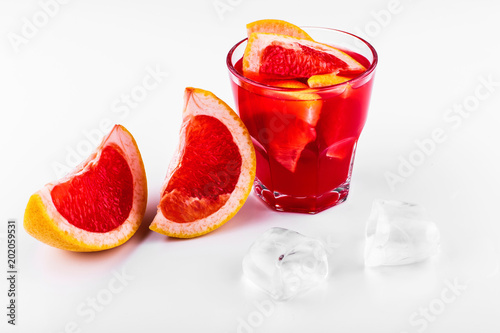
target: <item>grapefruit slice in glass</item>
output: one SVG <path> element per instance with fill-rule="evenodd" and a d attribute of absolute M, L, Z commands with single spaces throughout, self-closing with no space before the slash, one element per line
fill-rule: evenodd
<path fill-rule="evenodd" d="M 219 227 L 232 218 L 245 202 L 251 190 L 255 175 L 256 160 L 254 148 L 249 134 L 243 122 L 229 106 L 209 91 L 193 88 L 185 88 L 183 119 L 180 135 L 180 142 L 176 153 L 171 161 L 161 193 L 161 198 L 156 215 L 150 227 L 154 231 L 171 237 L 190 238 L 205 234 Z"/>
<path fill-rule="evenodd" d="M 283 101 L 286 106 L 285 108 L 286 112 L 294 115 L 299 119 L 314 127 L 317 123 L 319 119 L 321 109 L 322 101 L 320 96 L 309 89 L 309 85 L 296 80 L 270 80 L 265 83 L 269 85 L 281 88 L 296 89 L 298 90 L 279 90 L 268 93 L 270 94 L 274 94 L 274 97 Z"/>
<path fill-rule="evenodd" d="M 315 127 L 319 119 L 322 106 L 322 100 L 320 96 L 309 89 L 308 85 L 296 80 L 273 80 L 265 82 L 266 84 L 282 88 L 288 88 L 288 90 L 279 90 L 271 92 L 281 101 L 280 117 L 276 114 L 278 110 L 267 110 L 264 123 L 265 128 L 271 129 L 271 134 L 272 138 L 269 142 L 269 148 L 276 161 L 282 165 L 291 172 L 295 172 L 296 166 L 302 152 L 307 144 L 316 139 L 316 131 Z M 280 119 L 280 126 L 277 126 L 276 118 Z"/>
<path fill-rule="evenodd" d="M 350 80 L 351 78 L 345 76 L 337 75 L 337 73 L 332 73 L 328 74 L 324 74 L 314 75 L 310 77 L 307 81 L 309 87 L 313 88 L 317 88 L 322 87 L 334 85 L 346 82 Z"/>
<path fill-rule="evenodd" d="M 49 183 L 30 197 L 24 216 L 24 227 L 29 234 L 48 245 L 62 249 L 81 252 L 97 251 L 112 248 L 124 243 L 134 234 L 141 224 L 147 204 L 147 181 L 144 167 L 138 147 L 132 135 L 122 125 L 115 125 L 111 131 L 103 140 L 94 153 L 62 179 Z"/>
<path fill-rule="evenodd" d="M 245 77 L 261 82 L 267 79 L 285 79 L 308 78 L 314 75 L 333 73 L 337 73 L 341 75 L 348 73 L 351 75 L 366 71 L 365 67 L 346 53 L 329 45 L 307 40 L 279 34 L 254 32 L 249 36 L 246 48 L 244 52 L 242 70 Z"/>

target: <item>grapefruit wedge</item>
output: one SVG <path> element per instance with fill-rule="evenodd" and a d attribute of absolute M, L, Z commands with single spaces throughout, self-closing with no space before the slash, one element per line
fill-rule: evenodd
<path fill-rule="evenodd" d="M 285 110 L 299 119 L 314 127 L 317 123 L 319 119 L 322 103 L 321 97 L 317 94 L 310 90 L 308 85 L 296 80 L 270 80 L 265 83 L 269 85 L 280 88 L 295 89 L 293 90 L 278 90 L 270 93 L 274 94 L 274 97 L 283 101 L 286 105 Z"/>
<path fill-rule="evenodd" d="M 308 78 L 314 75 L 333 73 L 347 73 L 351 74 L 365 72 L 365 67 L 346 53 L 329 45 L 295 37 L 278 34 L 254 32 L 250 34 L 244 54 L 242 68 L 244 76 L 257 81 L 273 79 L 285 79 Z"/>
<path fill-rule="evenodd" d="M 269 33 L 285 35 L 308 40 L 313 41 L 309 34 L 299 27 L 286 21 L 274 19 L 263 19 L 247 24 L 247 33 L 249 37 L 254 32 L 263 33 Z"/>
<path fill-rule="evenodd" d="M 269 140 L 269 148 L 273 157 L 290 172 L 295 172 L 298 161 L 302 152 L 307 144 L 316 139 L 316 131 L 315 127 L 319 119 L 323 101 L 319 95 L 310 91 L 308 85 L 296 80 L 270 80 L 266 84 L 282 88 L 289 88 L 286 90 L 281 90 L 273 92 L 282 102 L 283 107 L 281 111 L 284 125 L 282 128 L 276 128 L 275 121 L 275 117 L 271 110 L 266 112 L 272 116 L 267 116 L 263 122 L 266 128 L 273 128 L 277 129 L 273 133 L 273 140 Z"/>
<path fill-rule="evenodd" d="M 82 252 L 98 251 L 115 247 L 124 243 L 134 234 L 142 222 L 147 202 L 147 184 L 145 170 L 137 144 L 131 134 L 122 125 L 115 125 L 111 131 L 103 140 L 92 155 L 62 179 L 47 184 L 30 198 L 24 216 L 24 228 L 30 235 L 47 244 L 60 249 Z"/>
<path fill-rule="evenodd" d="M 180 142 L 176 153 L 171 161 L 161 193 L 161 198 L 155 218 L 150 226 L 151 230 L 171 237 L 190 238 L 205 234 L 219 227 L 232 218 L 245 202 L 251 190 L 255 175 L 256 159 L 250 136 L 243 122 L 229 106 L 209 91 L 193 88 L 186 88 L 184 99 L 183 121 L 180 134 Z"/>

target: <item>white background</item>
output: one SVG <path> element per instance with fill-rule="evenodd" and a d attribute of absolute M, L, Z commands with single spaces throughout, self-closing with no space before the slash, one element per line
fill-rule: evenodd
<path fill-rule="evenodd" d="M 10 217 L 18 220 L 19 272 L 18 325 L 14 328 L 6 324 L 7 284 L 2 272 L 0 296 L 2 332 L 107 332 L 499 332 L 500 292 L 499 159 L 500 51 L 498 40 L 500 3 L 494 0 L 433 1 L 429 0 L 299 1 L 203 0 L 191 1 L 92 1 L 73 0 L 60 6 L 57 12 L 45 22 L 38 1 L 1 1 L 0 8 L 1 171 L 0 175 L 1 267 L 5 273 L 5 223 Z M 344 204 L 314 216 L 273 212 L 252 195 L 232 221 L 209 235 L 189 240 L 175 240 L 147 230 L 155 212 L 167 166 L 177 144 L 184 87 L 192 86 L 210 90 L 234 107 L 225 61 L 228 49 L 245 35 L 245 23 L 264 18 L 281 18 L 297 24 L 337 28 L 360 34 L 374 44 L 380 56 L 368 119 L 357 150 L 350 197 Z M 136 138 L 146 166 L 149 190 L 148 210 L 141 228 L 129 242 L 115 249 L 98 253 L 72 253 L 52 248 L 33 239 L 22 230 L 23 213 L 29 197 L 46 183 L 59 177 L 56 166 L 65 165 L 73 151 L 85 148 L 88 143 L 85 133 L 98 131 L 102 119 L 125 125 Z M 286 227 L 323 240 L 330 245 L 330 274 L 325 284 L 288 302 L 270 304 L 266 295 L 242 278 L 241 261 L 251 242 L 272 226 Z M 406 200 L 424 205 L 442 232 L 442 251 L 436 258 L 417 265 L 367 270 L 363 265 L 364 227 L 374 198 Z M 112 105 L 142 83 L 149 67 L 169 74 L 134 108 L 119 113 Z M 442 129 L 447 137 L 424 156 L 415 142 L 429 139 L 435 129 Z M 40 28 L 16 48 L 11 41 L 13 34 L 20 36 L 26 19 L 32 22 L 38 16 Z M 391 187 L 386 178 L 388 173 L 397 174 L 403 159 L 419 163 Z M 107 302 L 95 315 L 77 313 L 78 309 L 89 311 L 88 300 L 98 297 Z M 109 300 L 109 283 L 124 272 L 129 278 Z M 449 283 L 465 286 L 465 290 L 450 294 Z M 455 105 L 465 110 L 464 117 L 452 112 Z M 489 92 L 481 80 L 496 81 Z M 442 295 L 457 296 L 444 304 Z M 225 11 L 217 10 L 215 4 L 226 4 Z M 429 308 L 428 319 L 419 314 Z"/>

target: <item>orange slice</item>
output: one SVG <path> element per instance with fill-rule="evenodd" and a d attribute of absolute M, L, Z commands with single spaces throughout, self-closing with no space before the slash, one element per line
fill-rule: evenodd
<path fill-rule="evenodd" d="M 115 125 L 96 150 L 90 157 L 62 179 L 48 184 L 30 197 L 24 216 L 24 227 L 28 233 L 37 239 L 51 246 L 67 250 L 83 252 L 96 251 L 112 248 L 124 243 L 135 233 L 142 221 L 145 212 L 147 200 L 147 184 L 144 166 L 138 147 L 133 137 L 123 126 Z"/>
<path fill-rule="evenodd" d="M 249 37 L 254 32 L 265 33 L 269 33 L 285 35 L 289 36 L 308 40 L 313 41 L 313 39 L 303 30 L 299 27 L 286 21 L 273 19 L 263 19 L 247 24 L 247 33 Z"/>
<path fill-rule="evenodd" d="M 255 175 L 256 161 L 255 153 L 250 136 L 243 122 L 229 106 L 209 91 L 193 88 L 186 88 L 184 97 L 185 101 L 179 147 L 170 165 L 162 190 L 156 216 L 149 229 L 171 237 L 188 238 L 199 236 L 218 228 L 234 216 L 244 203 L 250 192 Z"/>
<path fill-rule="evenodd" d="M 314 75 L 332 73 L 338 73 L 342 75 L 345 73 L 353 74 L 365 71 L 365 67 L 347 54 L 340 50 L 328 45 L 308 40 L 283 35 L 266 33 L 252 33 L 249 37 L 244 54 L 242 67 L 243 75 L 251 79 L 259 81 L 274 79 L 285 79 L 308 78 Z"/>
<path fill-rule="evenodd" d="M 337 75 L 337 73 L 329 73 L 331 74 L 326 74 L 314 75 L 309 78 L 307 82 L 309 87 L 311 88 L 315 88 L 328 86 L 342 83 L 347 81 L 351 79 L 351 78 L 343 76 Z"/>

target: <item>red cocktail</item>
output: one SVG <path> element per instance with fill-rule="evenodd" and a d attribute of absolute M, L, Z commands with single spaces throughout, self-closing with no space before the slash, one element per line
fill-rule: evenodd
<path fill-rule="evenodd" d="M 240 116 L 250 132 L 257 153 L 257 169 L 255 183 L 255 191 L 267 204 L 277 210 L 310 213 L 316 213 L 345 201 L 348 195 L 353 163 L 357 142 L 366 120 L 374 73 L 377 62 L 377 55 L 373 47 L 363 40 L 351 34 L 331 29 L 310 28 L 305 29 L 315 41 L 334 46 L 349 55 L 365 68 L 363 72 L 342 72 L 345 82 L 318 88 L 309 88 L 307 78 L 300 77 L 286 78 L 280 81 L 275 78 L 263 80 L 245 77 L 242 70 L 242 58 L 247 42 L 247 38 L 235 45 L 228 54 L 227 61 L 236 106 Z"/>

